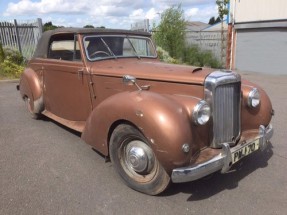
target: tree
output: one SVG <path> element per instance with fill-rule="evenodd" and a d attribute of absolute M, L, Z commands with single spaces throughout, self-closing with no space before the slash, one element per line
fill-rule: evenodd
<path fill-rule="evenodd" d="M 225 59 L 224 47 L 225 49 L 225 40 L 223 30 L 224 32 L 223 26 L 223 22 L 224 16 L 228 14 L 228 8 L 227 6 L 229 2 L 229 0 L 216 0 L 216 4 L 218 5 L 218 9 L 219 17 L 221 21 L 221 59 L 223 63 Z"/>
<path fill-rule="evenodd" d="M 216 0 L 216 4 L 218 5 L 218 11 L 219 17 L 221 21 L 223 20 L 224 16 L 228 14 L 228 8 L 227 6 L 229 2 L 229 0 Z"/>
<path fill-rule="evenodd" d="M 221 21 L 221 20 L 219 16 L 218 15 L 217 19 L 216 19 L 214 24 L 222 22 Z"/>
<path fill-rule="evenodd" d="M 86 25 L 82 28 L 96 28 L 92 25 Z"/>
<path fill-rule="evenodd" d="M 185 33 L 186 23 L 184 19 L 184 12 L 182 9 L 180 4 L 176 6 L 173 6 L 165 10 L 161 15 L 161 21 L 159 25 L 155 28 L 155 32 L 154 37 L 156 42 L 158 46 L 162 47 L 164 50 L 168 51 L 171 57 L 176 58 L 178 59 L 182 57 L 182 55 L 185 43 Z"/>
<path fill-rule="evenodd" d="M 208 24 L 211 25 L 215 24 L 215 17 L 211 17 L 209 20 Z"/>
<path fill-rule="evenodd" d="M 221 20 L 219 16 L 215 19 L 215 17 L 211 17 L 209 20 L 209 23 L 207 24 L 212 25 L 222 22 L 221 21 Z"/>
<path fill-rule="evenodd" d="M 48 22 L 44 24 L 43 28 L 44 26 L 43 30 L 44 28 L 44 31 L 53 30 L 59 27 L 54 25 L 53 26 L 52 22 Z"/>

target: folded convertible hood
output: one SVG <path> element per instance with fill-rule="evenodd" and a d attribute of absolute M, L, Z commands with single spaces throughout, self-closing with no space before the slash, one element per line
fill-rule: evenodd
<path fill-rule="evenodd" d="M 139 59 L 131 58 L 129 59 L 122 59 L 104 60 L 91 63 L 91 69 L 93 74 L 104 76 L 108 76 L 121 77 L 124 75 L 131 75 L 137 78 L 137 79 L 152 80 L 171 82 L 184 83 L 189 83 L 202 85 L 207 75 L 211 73 L 213 70 L 209 68 L 198 69 L 198 71 L 194 71 L 196 67 L 181 65 L 163 63 L 157 60 L 151 59 Z"/>

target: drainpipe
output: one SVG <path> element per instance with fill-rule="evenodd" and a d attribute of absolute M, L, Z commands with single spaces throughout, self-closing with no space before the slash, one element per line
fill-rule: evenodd
<path fill-rule="evenodd" d="M 235 19 L 236 5 L 236 0 L 234 0 L 232 12 L 232 25 L 231 40 L 231 46 L 230 61 L 230 67 L 229 69 L 231 70 L 233 66 L 233 62 L 234 64 L 233 60 L 234 50 L 233 52 L 234 48 L 234 35 L 235 31 L 234 27 L 235 23 Z"/>

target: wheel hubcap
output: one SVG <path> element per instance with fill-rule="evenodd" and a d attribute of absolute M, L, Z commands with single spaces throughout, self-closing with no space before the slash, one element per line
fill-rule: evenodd
<path fill-rule="evenodd" d="M 133 147 L 129 150 L 128 155 L 128 159 L 129 163 L 132 168 L 133 169 L 137 172 L 143 172 L 146 168 L 148 163 L 148 159 L 146 155 L 146 154 L 142 148 L 138 147 Z"/>
<path fill-rule="evenodd" d="M 149 173 L 153 167 L 154 165 L 154 156 L 152 151 L 144 142 L 140 141 L 132 141 L 127 145 L 126 152 L 126 161 L 129 168 L 136 172 L 140 174 L 143 173 Z"/>

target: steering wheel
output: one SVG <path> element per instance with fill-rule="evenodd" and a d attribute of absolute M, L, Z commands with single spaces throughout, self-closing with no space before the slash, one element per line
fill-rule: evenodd
<path fill-rule="evenodd" d="M 110 54 L 104 51 L 96 51 L 94 52 L 88 56 L 91 57 L 101 54 L 103 54 L 107 56 L 110 56 Z"/>

